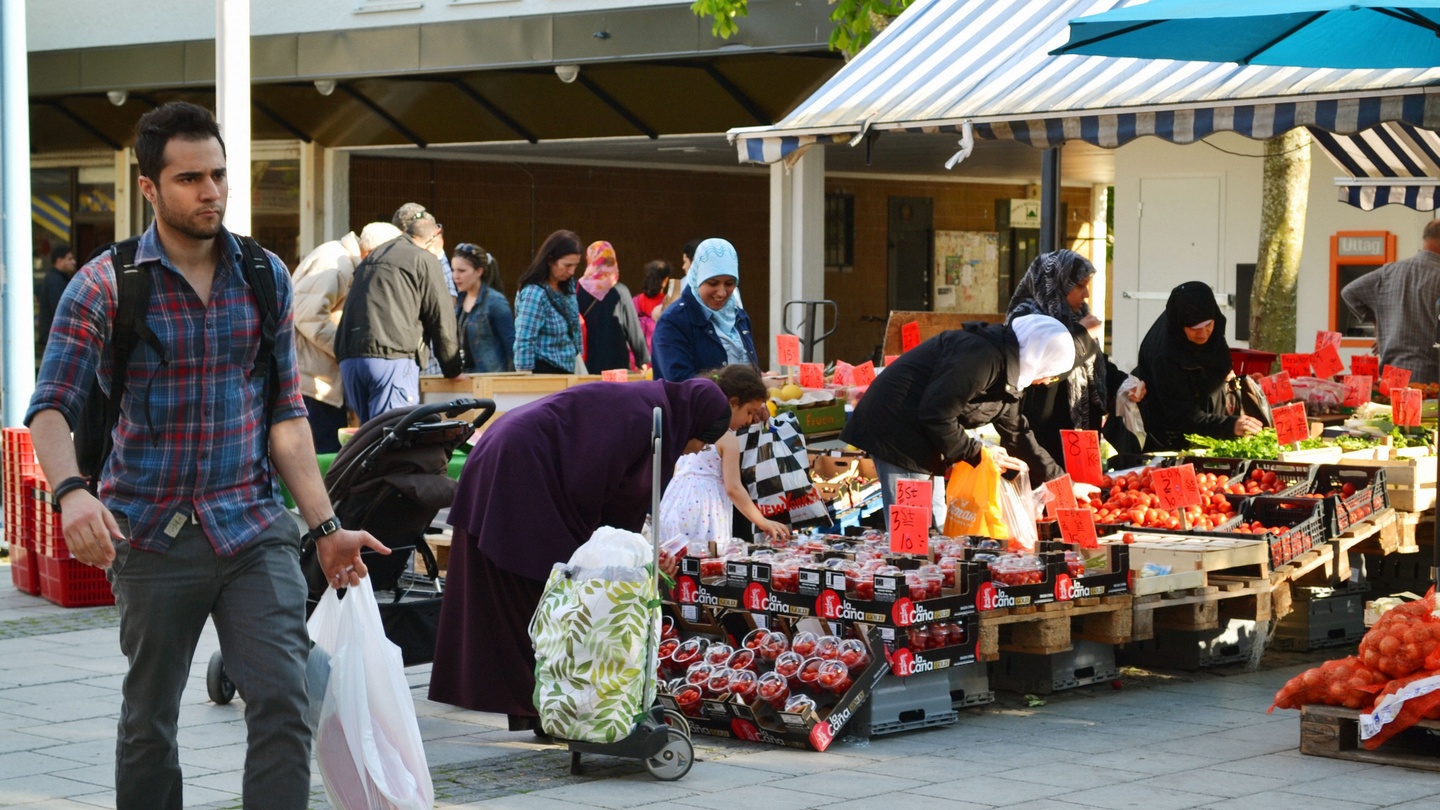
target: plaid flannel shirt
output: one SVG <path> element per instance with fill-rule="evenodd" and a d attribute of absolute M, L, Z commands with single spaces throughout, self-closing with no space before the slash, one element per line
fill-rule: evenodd
<path fill-rule="evenodd" d="M 152 287 L 146 321 L 167 351 L 167 364 L 141 340 L 132 353 L 112 452 L 101 475 L 100 497 L 109 509 L 127 516 L 133 547 L 163 554 L 184 519 L 194 513 L 218 554 L 232 556 L 284 514 L 266 445 L 264 380 L 250 376 L 260 337 L 260 314 L 245 279 L 239 242 L 225 230 L 219 235 L 223 248 L 206 305 L 164 253 L 152 224 L 140 239 L 135 261 L 148 264 Z M 58 410 L 72 427 L 78 422 L 96 368 L 107 390 L 111 373 L 109 343 L 117 298 L 112 255 L 109 251 L 77 272 L 60 303 L 25 424 L 42 410 Z M 292 290 L 287 269 L 276 256 L 268 253 L 276 279 L 280 319 L 274 348 L 280 388 L 276 395 L 272 424 L 304 416 L 294 344 Z"/>
<path fill-rule="evenodd" d="M 581 351 L 579 316 L 575 294 L 563 295 L 542 284 L 531 284 L 522 288 L 516 296 L 514 367 L 518 370 L 534 370 L 537 357 L 568 371 L 574 368 L 576 357 Z"/>

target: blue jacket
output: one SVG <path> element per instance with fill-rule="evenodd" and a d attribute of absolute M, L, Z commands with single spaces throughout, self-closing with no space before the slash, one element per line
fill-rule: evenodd
<path fill-rule="evenodd" d="M 687 286 L 675 303 L 665 309 L 654 330 L 652 360 L 657 379 L 679 382 L 692 378 L 700 371 L 721 367 L 729 362 L 724 348 L 701 304 Z M 759 367 L 748 314 L 741 310 L 736 317 L 736 325 L 746 349 L 751 364 Z"/>

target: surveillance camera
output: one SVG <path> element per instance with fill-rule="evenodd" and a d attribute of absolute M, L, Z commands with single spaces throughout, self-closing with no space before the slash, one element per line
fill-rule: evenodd
<path fill-rule="evenodd" d="M 569 84 L 575 82 L 580 71 L 579 65 L 557 65 L 555 68 L 556 76 L 564 83 Z"/>
<path fill-rule="evenodd" d="M 323 96 L 329 96 L 336 90 L 337 83 L 334 79 L 319 79 L 314 81 L 314 85 L 317 91 Z"/>
<path fill-rule="evenodd" d="M 111 104 L 118 107 L 124 105 L 128 99 L 128 91 L 124 90 L 114 90 L 106 92 L 107 97 Z"/>

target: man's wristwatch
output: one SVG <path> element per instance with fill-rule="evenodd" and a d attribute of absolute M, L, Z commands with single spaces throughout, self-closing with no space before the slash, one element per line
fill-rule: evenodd
<path fill-rule="evenodd" d="M 321 538 L 339 531 L 342 526 L 337 516 L 332 516 L 307 532 L 303 539 L 309 541 L 317 541 Z"/>

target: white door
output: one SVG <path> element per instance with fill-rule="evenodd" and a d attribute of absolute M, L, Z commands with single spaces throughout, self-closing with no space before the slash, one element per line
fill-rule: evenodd
<path fill-rule="evenodd" d="M 1121 286 L 1114 296 L 1114 353 L 1117 358 L 1137 358 L 1140 342 L 1163 311 L 1170 292 L 1176 286 L 1187 281 L 1204 281 L 1222 297 L 1230 291 L 1222 280 L 1221 257 L 1223 186 L 1221 176 L 1209 177 L 1168 177 L 1142 178 L 1139 183 L 1138 274 L 1135 282 Z M 1227 340 L 1233 341 L 1233 323 L 1227 325 Z M 1227 320 L 1233 321 L 1233 310 L 1225 307 Z"/>

